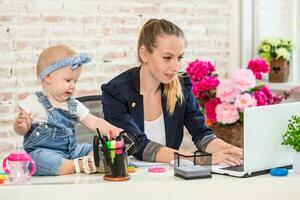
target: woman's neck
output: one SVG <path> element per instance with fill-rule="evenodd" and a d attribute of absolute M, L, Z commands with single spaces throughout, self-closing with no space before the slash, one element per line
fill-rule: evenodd
<path fill-rule="evenodd" d="M 156 119 L 160 116 L 162 115 L 163 111 L 162 112 L 161 95 L 161 86 L 160 88 L 161 83 L 154 78 L 149 72 L 146 67 L 142 67 L 140 73 L 140 94 L 143 95 L 144 120 L 147 121 L 152 121 Z"/>
<path fill-rule="evenodd" d="M 154 78 L 149 72 L 146 67 L 142 66 L 141 65 L 140 76 L 140 93 L 143 94 L 150 94 L 154 95 L 155 94 L 159 91 L 160 91 L 160 87 L 161 83 Z"/>

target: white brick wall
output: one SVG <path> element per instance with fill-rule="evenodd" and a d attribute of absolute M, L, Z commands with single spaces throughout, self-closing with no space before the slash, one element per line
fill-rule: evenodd
<path fill-rule="evenodd" d="M 73 47 L 79 52 L 89 52 L 92 56 L 93 62 L 84 68 L 78 87 L 78 95 L 99 93 L 100 85 L 119 73 L 131 67 L 136 66 L 136 46 L 139 30 L 144 22 L 150 18 L 165 18 L 171 20 L 184 30 L 188 44 L 183 65 L 183 69 L 188 62 L 197 58 L 212 60 L 217 66 L 218 70 L 223 71 L 229 67 L 231 28 L 232 6 L 238 0 L 191 0 L 187 1 L 171 0 L 104 0 L 91 0 L 85 1 L 77 0 L 0 0 L 0 124 L 0 140 L 15 136 L 12 127 L 12 123 L 16 113 L 18 101 L 28 93 L 32 93 L 40 88 L 35 75 L 35 66 L 37 58 L 43 48 L 59 43 L 64 43 Z"/>

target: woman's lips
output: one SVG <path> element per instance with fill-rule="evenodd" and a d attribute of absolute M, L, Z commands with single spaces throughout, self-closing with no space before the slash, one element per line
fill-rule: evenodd
<path fill-rule="evenodd" d="M 166 77 L 170 79 L 171 79 L 177 74 L 165 74 Z"/>

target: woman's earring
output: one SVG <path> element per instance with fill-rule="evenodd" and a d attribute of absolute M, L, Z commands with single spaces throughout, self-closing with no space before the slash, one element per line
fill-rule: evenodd
<path fill-rule="evenodd" d="M 148 61 L 146 60 L 144 62 L 147 66 Z"/>

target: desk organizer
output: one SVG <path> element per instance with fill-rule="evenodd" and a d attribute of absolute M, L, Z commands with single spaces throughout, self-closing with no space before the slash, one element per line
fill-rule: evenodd
<path fill-rule="evenodd" d="M 94 136 L 93 147 L 94 159 L 96 167 L 99 169 L 101 168 L 101 164 L 103 163 L 105 176 L 103 178 L 108 181 L 126 181 L 130 179 L 130 176 L 128 172 L 128 155 L 131 155 L 135 153 L 139 150 L 139 143 L 135 135 L 127 131 L 122 131 L 116 138 L 112 138 L 112 133 L 109 138 L 105 135 L 101 135 L 98 129 L 97 130 L 98 135 Z"/>
<path fill-rule="evenodd" d="M 125 181 L 130 179 L 130 177 L 128 171 L 128 157 L 124 147 L 124 145 L 121 145 L 116 148 L 107 148 L 107 150 L 108 156 L 105 157 L 104 164 L 105 171 L 104 180 L 111 181 Z M 115 142 L 118 143 L 119 141 Z"/>
<path fill-rule="evenodd" d="M 188 156 L 175 152 L 174 155 L 174 175 L 185 179 L 194 179 L 207 178 L 211 178 L 212 168 L 211 170 L 212 162 L 212 155 L 208 153 L 200 151 L 195 151 L 193 155 Z"/>

